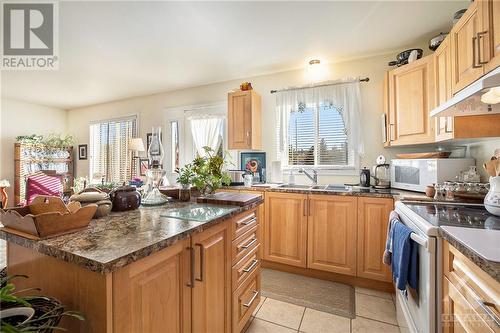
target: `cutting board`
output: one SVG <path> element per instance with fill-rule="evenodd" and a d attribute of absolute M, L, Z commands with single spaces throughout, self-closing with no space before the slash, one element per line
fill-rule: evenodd
<path fill-rule="evenodd" d="M 262 200 L 262 195 L 260 194 L 241 193 L 235 192 L 218 192 L 213 195 L 209 197 L 198 197 L 196 202 L 200 203 L 217 204 L 226 205 L 245 206 L 256 202 Z"/>

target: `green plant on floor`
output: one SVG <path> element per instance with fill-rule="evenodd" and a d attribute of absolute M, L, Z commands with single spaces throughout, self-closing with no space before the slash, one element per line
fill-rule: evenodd
<path fill-rule="evenodd" d="M 41 291 L 37 288 L 33 288 L 16 291 L 16 287 L 11 281 L 17 277 L 28 278 L 24 275 L 15 275 L 0 278 L 0 309 L 4 310 L 8 309 L 24 307 L 33 308 L 35 313 L 31 318 L 26 321 L 19 320 L 14 317 L 7 317 L 0 320 L 0 331 L 5 333 L 50 332 L 53 330 L 65 330 L 57 326 L 62 316 L 72 317 L 81 320 L 85 320 L 81 313 L 73 311 L 65 311 L 63 306 L 56 299 L 40 296 L 19 296 L 20 293 L 25 293 L 32 290 Z"/>
<path fill-rule="evenodd" d="M 205 152 L 205 156 L 199 156 L 194 159 L 191 164 L 192 172 L 193 170 L 192 184 L 198 188 L 203 195 L 209 195 L 213 193 L 224 185 L 229 185 L 231 181 L 230 175 L 222 170 L 232 163 L 230 163 L 227 158 L 227 154 L 221 156 L 209 147 L 205 146 L 204 148 Z"/>

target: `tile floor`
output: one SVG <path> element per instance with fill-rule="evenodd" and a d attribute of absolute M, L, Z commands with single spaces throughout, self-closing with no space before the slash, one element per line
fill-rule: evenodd
<path fill-rule="evenodd" d="M 362 288 L 355 288 L 356 306 L 356 319 L 351 319 L 303 307 L 269 298 L 262 298 L 251 319 L 250 325 L 245 333 L 292 333 L 296 332 L 309 333 L 399 333 L 400 331 L 397 325 L 394 300 L 391 294 Z"/>

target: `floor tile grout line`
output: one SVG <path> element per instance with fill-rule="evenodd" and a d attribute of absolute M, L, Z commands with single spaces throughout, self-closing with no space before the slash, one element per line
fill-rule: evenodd
<path fill-rule="evenodd" d="M 298 331 L 300 331 L 301 326 L 304 318 L 307 307 L 304 307 L 304 310 L 300 321 L 299 326 L 297 330 Z"/>
<path fill-rule="evenodd" d="M 257 317 L 253 318 L 256 319 L 257 319 L 276 325 L 293 331 L 297 331 L 297 330 L 287 326 L 285 326 L 281 324 L 264 319 Z"/>
<path fill-rule="evenodd" d="M 356 317 L 358 317 L 370 320 L 379 322 L 385 324 L 391 325 L 394 326 L 399 327 L 399 325 L 391 323 L 386 322 L 379 320 L 363 316 L 359 315 L 356 315 Z"/>

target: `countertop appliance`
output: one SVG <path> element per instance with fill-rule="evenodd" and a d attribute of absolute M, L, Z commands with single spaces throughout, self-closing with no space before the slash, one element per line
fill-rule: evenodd
<path fill-rule="evenodd" d="M 391 164 L 391 183 L 393 188 L 401 189 L 420 192 L 425 192 L 426 186 L 439 183 L 446 181 L 455 181 L 461 170 L 466 170 L 471 166 L 475 166 L 475 160 L 470 158 L 432 158 L 430 159 L 392 159 Z"/>
<path fill-rule="evenodd" d="M 239 186 L 244 184 L 244 178 L 243 178 L 246 171 L 244 170 L 228 170 L 227 172 L 229 173 L 231 180 L 230 186 Z"/>
<path fill-rule="evenodd" d="M 373 174 L 371 177 L 375 179 L 374 187 L 376 188 L 383 189 L 387 189 L 391 187 L 390 166 L 389 164 L 384 163 L 382 164 L 378 164 L 373 167 Z"/>
<path fill-rule="evenodd" d="M 360 181 L 359 186 L 362 187 L 370 187 L 370 170 L 365 167 L 360 171 Z"/>
<path fill-rule="evenodd" d="M 500 219 L 488 213 L 482 204 L 460 204 L 401 201 L 396 201 L 395 210 L 399 214 L 401 221 L 413 231 L 412 239 L 419 244 L 419 294 L 407 293 L 407 297 L 401 293 L 396 293 L 396 308 L 399 327 L 413 333 L 438 333 L 442 331 L 440 320 L 442 311 L 441 306 L 442 293 L 440 279 L 442 275 L 442 247 L 438 228 L 454 228 L 462 230 L 470 227 L 469 231 L 487 232 L 491 229 L 500 230 Z"/>

